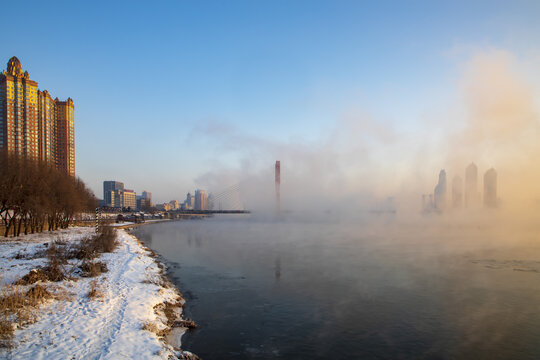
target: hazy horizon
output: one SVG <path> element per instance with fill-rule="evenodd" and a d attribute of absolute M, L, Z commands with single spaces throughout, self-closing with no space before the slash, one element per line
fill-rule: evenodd
<path fill-rule="evenodd" d="M 538 155 L 540 75 L 540 25 L 536 20 L 540 5 L 534 2 L 463 2 L 452 4 L 434 4 L 430 2 L 362 4 L 355 2 L 298 1 L 292 2 L 172 2 L 151 6 L 144 3 L 63 3 L 59 6 L 34 2 L 21 11 L 17 3 L 6 4 L 5 35 L 7 39 L 0 62 L 3 70 L 9 58 L 16 55 L 40 88 L 61 99 L 75 99 L 76 172 L 101 199 L 103 180 L 118 180 L 137 192 L 151 191 L 155 202 L 181 201 L 197 188 L 216 192 L 238 183 L 246 207 L 257 207 L 257 201 L 268 202 L 273 190 L 273 163 L 280 159 L 282 166 L 282 195 L 285 208 L 365 207 L 393 196 L 398 206 L 420 210 L 421 194 L 432 193 L 440 170 L 445 168 L 449 185 L 456 174 L 463 178 L 465 167 L 473 161 L 478 167 L 480 192 L 484 172 L 493 166 L 498 172 L 498 193 L 502 207 L 516 211 L 537 207 L 540 200 L 540 173 L 534 165 Z M 53 38 L 45 43 L 41 33 Z"/>

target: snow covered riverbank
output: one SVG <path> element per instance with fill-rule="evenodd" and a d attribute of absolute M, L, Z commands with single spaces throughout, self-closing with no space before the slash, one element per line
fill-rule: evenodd
<path fill-rule="evenodd" d="M 104 253 L 96 260 L 106 265 L 106 271 L 95 277 L 91 277 L 81 272 L 81 260 L 72 257 L 62 267 L 68 278 L 59 282 L 41 281 L 37 283 L 46 289 L 52 296 L 33 311 L 29 321 L 16 329 L 8 348 L 0 348 L 0 357 L 18 359 L 48 359 L 57 358 L 80 359 L 115 359 L 122 358 L 137 359 L 190 358 L 191 354 L 180 350 L 179 338 L 168 343 L 162 340 L 172 327 L 180 324 L 181 307 L 184 302 L 179 292 L 164 278 L 162 266 L 148 250 L 135 238 L 122 230 L 117 230 L 118 247 L 113 253 Z M 47 265 L 47 251 L 55 242 L 61 246 L 67 246 L 93 234 L 93 228 L 73 228 L 57 232 L 24 236 L 17 239 L 0 240 L 0 267 L 2 296 L 15 291 L 26 294 L 33 285 L 13 285 L 33 269 Z"/>

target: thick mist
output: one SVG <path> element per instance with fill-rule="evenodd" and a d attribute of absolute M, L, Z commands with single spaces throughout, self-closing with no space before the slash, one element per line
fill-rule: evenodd
<path fill-rule="evenodd" d="M 518 216 L 537 209 L 540 197 L 540 172 L 535 164 L 540 151 L 537 140 L 540 128 L 534 85 L 527 80 L 531 78 L 524 70 L 523 61 L 505 50 L 491 49 L 473 52 L 464 62 L 458 64 L 459 75 L 455 80 L 455 103 L 448 101 L 449 108 L 438 109 L 440 115 L 421 120 L 414 131 L 404 131 L 386 121 L 378 121 L 376 114 L 369 114 L 353 107 L 336 114 L 334 129 L 316 140 L 275 141 L 245 134 L 238 129 L 210 124 L 197 130 L 200 136 L 212 138 L 221 160 L 230 156 L 242 159 L 235 168 L 224 166 L 224 162 L 216 162 L 214 169 L 198 177 L 195 182 L 217 194 L 229 186 L 237 186 L 239 197 L 244 207 L 256 211 L 275 211 L 274 178 L 274 160 L 281 160 L 281 210 L 346 214 L 376 211 L 396 210 L 399 216 L 416 216 L 422 211 L 421 194 L 433 193 L 440 169 L 446 169 L 448 186 L 447 197 L 451 198 L 451 183 L 454 176 L 464 178 L 466 166 L 473 162 L 478 166 L 478 191 L 482 193 L 484 172 L 494 167 L 498 175 L 498 212 Z M 452 216 L 461 217 L 454 211 Z"/>

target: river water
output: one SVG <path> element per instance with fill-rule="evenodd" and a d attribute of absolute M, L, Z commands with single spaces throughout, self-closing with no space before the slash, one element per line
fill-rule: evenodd
<path fill-rule="evenodd" d="M 350 221 L 324 219 L 319 221 L 254 219 L 248 216 L 232 215 L 200 220 L 168 222 L 144 226 L 133 230 L 133 234 L 162 256 L 170 267 L 170 275 L 186 299 L 185 314 L 197 322 L 200 328 L 189 332 L 182 338 L 182 347 L 206 359 L 530 359 L 540 359 L 540 249 L 537 229 L 522 232 L 522 227 L 498 229 L 496 225 L 436 223 L 399 224 L 392 216 Z"/>

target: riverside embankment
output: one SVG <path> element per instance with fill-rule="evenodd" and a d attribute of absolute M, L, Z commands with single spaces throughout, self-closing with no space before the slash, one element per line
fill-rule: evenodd
<path fill-rule="evenodd" d="M 113 252 L 105 252 L 92 259 L 78 259 L 80 244 L 94 235 L 94 228 L 71 228 L 55 232 L 30 235 L 0 240 L 1 307 L 2 343 L 0 357 L 11 359 L 42 359 L 59 358 L 92 359 L 141 358 L 152 359 L 187 358 L 191 359 L 195 356 L 180 349 L 180 339 L 183 322 L 181 315 L 184 302 L 181 293 L 164 277 L 164 267 L 148 249 L 123 229 L 117 229 L 117 245 Z M 53 265 L 62 275 L 54 280 L 27 275 L 47 274 Z M 175 337 L 166 337 L 176 326 Z"/>

